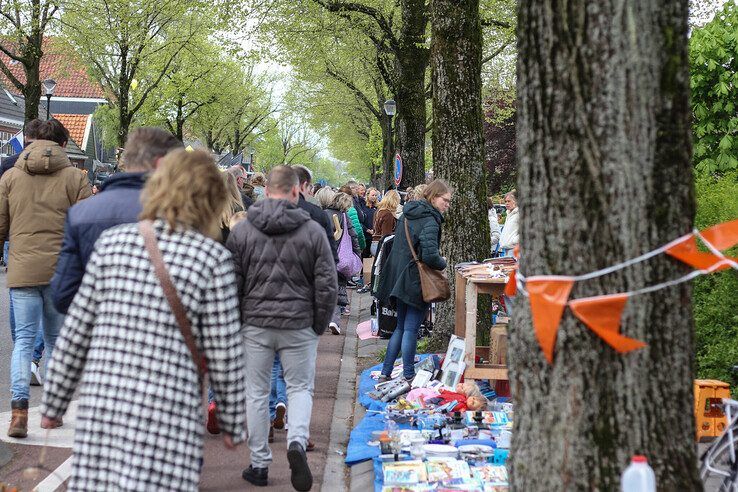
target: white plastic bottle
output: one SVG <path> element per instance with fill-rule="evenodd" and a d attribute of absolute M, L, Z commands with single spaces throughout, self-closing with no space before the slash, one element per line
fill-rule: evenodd
<path fill-rule="evenodd" d="M 631 464 L 626 469 L 622 475 L 621 480 L 621 492 L 656 492 L 656 480 L 654 471 L 650 466 L 646 457 L 642 455 L 634 455 L 631 460 Z"/>

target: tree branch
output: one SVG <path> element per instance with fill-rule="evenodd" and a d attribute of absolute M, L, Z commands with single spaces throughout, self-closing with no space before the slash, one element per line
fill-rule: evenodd
<path fill-rule="evenodd" d="M 383 32 L 389 41 L 393 50 L 399 51 L 399 42 L 396 37 L 389 22 L 379 10 L 373 7 L 363 4 L 355 2 L 349 2 L 321 0 L 312 0 L 316 3 L 329 11 L 338 13 L 343 12 L 353 12 L 362 14 L 372 19 Z"/>
<path fill-rule="evenodd" d="M 329 67 L 327 67 L 326 72 L 330 77 L 339 82 L 348 88 L 360 102 L 361 102 L 378 118 L 382 117 L 380 111 L 374 106 L 366 95 L 352 82 L 336 72 Z"/>
<path fill-rule="evenodd" d="M 510 40 L 506 42 L 500 47 L 492 53 L 486 57 L 482 58 L 481 64 L 483 65 L 487 63 L 499 55 L 511 44 L 512 44 L 512 40 Z"/>
<path fill-rule="evenodd" d="M 482 27 L 488 27 L 493 26 L 507 29 L 511 27 L 512 27 L 510 23 L 493 19 L 482 19 L 481 22 Z"/>

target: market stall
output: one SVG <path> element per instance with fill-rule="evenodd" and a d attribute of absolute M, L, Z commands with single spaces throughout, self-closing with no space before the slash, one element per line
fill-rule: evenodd
<path fill-rule="evenodd" d="M 505 363 L 506 342 L 497 343 L 506 337 L 506 317 L 504 311 L 490 313 L 490 344 L 477 347 L 477 299 L 480 294 L 493 296 L 498 304 L 510 274 L 517 264 L 513 258 L 500 258 L 480 263 L 459 264 L 456 268 L 456 306 L 455 333 L 450 340 L 445 354 L 427 354 L 417 357 L 414 380 L 408 382 L 403 378 L 402 363 L 398 361 L 389 380 L 380 380 L 381 364 L 366 370 L 359 380 L 358 401 L 368 412 L 351 433 L 346 459 L 349 466 L 372 458 L 375 472 L 375 490 L 384 492 L 397 491 L 462 490 L 499 492 L 507 489 L 507 473 L 505 465 L 510 444 L 513 416 L 512 404 L 507 397 L 498 395 L 490 385 L 490 381 L 508 380 Z M 379 305 L 373 323 L 378 333 L 388 324 L 380 317 L 384 312 Z M 381 273 L 381 261 L 375 261 L 374 282 Z"/>

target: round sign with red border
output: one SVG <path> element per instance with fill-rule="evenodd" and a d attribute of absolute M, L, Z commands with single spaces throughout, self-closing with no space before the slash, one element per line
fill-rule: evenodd
<path fill-rule="evenodd" d="M 396 187 L 399 186 L 402 179 L 403 171 L 403 164 L 401 156 L 399 153 L 396 153 L 394 161 L 394 182 Z"/>

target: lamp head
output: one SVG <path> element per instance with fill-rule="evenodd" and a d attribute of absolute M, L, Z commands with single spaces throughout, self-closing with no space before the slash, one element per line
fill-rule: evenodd
<path fill-rule="evenodd" d="M 384 104 L 384 110 L 387 115 L 391 117 L 395 115 L 396 113 L 396 103 L 394 100 L 390 99 L 391 100 L 387 100 Z"/>
<path fill-rule="evenodd" d="M 56 81 L 52 79 L 45 79 L 42 84 L 44 88 L 47 95 L 53 95 L 56 85 Z"/>

